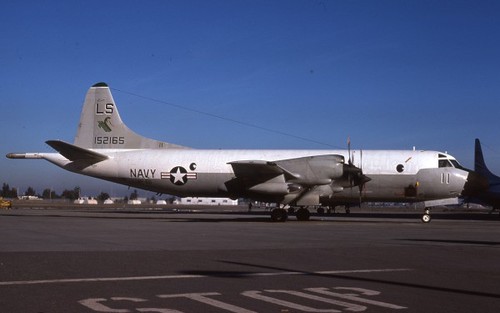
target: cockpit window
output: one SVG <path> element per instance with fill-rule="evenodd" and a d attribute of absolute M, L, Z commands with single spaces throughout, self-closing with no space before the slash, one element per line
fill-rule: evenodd
<path fill-rule="evenodd" d="M 440 159 L 439 160 L 439 166 L 440 168 L 449 167 L 453 167 L 459 169 L 464 169 L 457 160 L 453 159 L 447 159 L 449 158 L 444 159 L 442 158 Z"/>
<path fill-rule="evenodd" d="M 450 160 L 446 159 L 440 159 L 439 162 L 439 168 L 448 167 L 453 167 L 452 163 L 450 163 Z"/>
<path fill-rule="evenodd" d="M 464 169 L 464 167 L 460 165 L 460 163 L 456 160 L 452 160 L 454 159 L 450 160 L 454 167 L 460 169 Z"/>

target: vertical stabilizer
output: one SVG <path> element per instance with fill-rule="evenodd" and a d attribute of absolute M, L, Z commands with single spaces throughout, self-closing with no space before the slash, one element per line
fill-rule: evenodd
<path fill-rule="evenodd" d="M 81 114 L 80 121 L 74 143 L 77 146 L 90 149 L 165 149 L 186 148 L 180 146 L 143 137 L 135 133 L 126 126 L 121 119 L 116 105 L 107 84 L 101 82 L 92 86 L 87 93 Z"/>
<path fill-rule="evenodd" d="M 474 166 L 474 171 L 479 174 L 487 178 L 490 184 L 496 184 L 500 182 L 500 177 L 497 176 L 491 172 L 488 168 L 485 163 L 483 154 L 481 146 L 479 139 L 476 139 L 475 142 Z"/>

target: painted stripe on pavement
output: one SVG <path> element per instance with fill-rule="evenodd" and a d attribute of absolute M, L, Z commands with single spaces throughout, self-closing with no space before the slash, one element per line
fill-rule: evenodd
<path fill-rule="evenodd" d="M 15 281 L 6 281 L 0 282 L 0 286 L 26 285 L 43 284 L 73 283 L 94 282 L 104 282 L 127 281 L 154 280 L 182 279 L 203 278 L 210 277 L 211 275 L 201 275 L 171 275 L 149 276 L 116 277 L 88 278 L 60 279 L 33 280 Z M 251 273 L 246 273 L 240 275 L 243 277 L 277 276 L 298 275 L 326 275 L 345 274 L 368 273 L 392 272 L 409 271 L 413 269 L 405 268 L 400 268 L 398 269 L 371 269 L 349 270 L 337 270 L 308 272 L 273 272 Z"/>

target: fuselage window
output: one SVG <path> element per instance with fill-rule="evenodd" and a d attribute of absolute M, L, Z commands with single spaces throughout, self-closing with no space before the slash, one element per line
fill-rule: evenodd
<path fill-rule="evenodd" d="M 404 165 L 400 164 L 398 164 L 396 168 L 396 169 L 398 173 L 402 173 L 404 170 Z"/>

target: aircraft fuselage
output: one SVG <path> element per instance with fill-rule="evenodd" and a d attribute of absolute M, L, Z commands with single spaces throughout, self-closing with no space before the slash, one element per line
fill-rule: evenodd
<path fill-rule="evenodd" d="M 266 194 L 232 188 L 230 182 L 236 178 L 233 169 L 229 163 L 238 160 L 279 160 L 331 154 L 341 155 L 348 159 L 348 150 L 197 150 L 183 149 L 155 150 L 141 149 L 139 150 L 100 150 L 99 152 L 108 155 L 108 159 L 84 168 L 77 163 L 70 161 L 58 154 L 48 153 L 40 156 L 65 169 L 82 174 L 134 187 L 177 196 L 189 196 L 195 194 L 201 197 L 227 197 L 238 198 L 248 197 L 268 201 L 282 202 L 287 192 Z M 409 202 L 458 197 L 464 188 L 468 173 L 464 170 L 450 166 L 439 167 L 439 159 L 447 160 L 451 157 L 435 151 L 393 150 L 368 150 L 362 151 L 351 151 L 354 156 L 354 164 L 363 169 L 365 175 L 372 179 L 365 183 L 362 194 L 363 201 L 404 201 Z M 338 202 L 352 202 L 359 198 L 357 186 L 350 186 L 348 182 L 340 182 L 332 197 Z M 331 192 L 324 192 L 324 198 L 319 190 L 319 200 L 325 202 L 332 196 Z"/>

